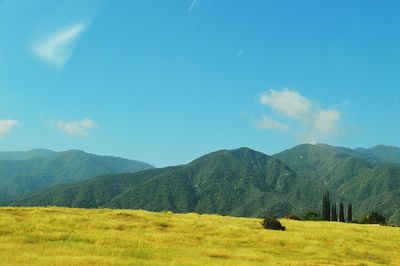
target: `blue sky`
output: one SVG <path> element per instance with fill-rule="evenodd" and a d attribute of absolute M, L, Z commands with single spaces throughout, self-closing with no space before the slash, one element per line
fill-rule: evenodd
<path fill-rule="evenodd" d="M 320 142 L 350 147 L 367 147 L 379 144 L 400 146 L 400 30 L 400 1 L 284 1 L 252 0 L 248 1 L 210 0 L 51 1 L 2 0 L 0 6 L 0 150 L 26 150 L 39 147 L 56 150 L 79 149 L 98 154 L 114 155 L 141 160 L 161 166 L 185 163 L 214 150 L 245 146 L 270 154 L 304 142 Z"/>

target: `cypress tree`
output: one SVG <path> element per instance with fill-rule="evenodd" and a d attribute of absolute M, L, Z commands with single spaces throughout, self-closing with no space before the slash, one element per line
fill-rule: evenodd
<path fill-rule="evenodd" d="M 330 208 L 329 191 L 326 191 L 323 196 L 322 209 L 322 217 L 324 221 L 330 221 L 330 213 L 331 209 Z"/>
<path fill-rule="evenodd" d="M 341 201 L 339 208 L 339 221 L 341 222 L 345 222 L 344 209 L 343 201 L 342 203 Z"/>
<path fill-rule="evenodd" d="M 327 211 L 327 215 L 326 220 L 329 221 L 330 221 L 330 204 L 329 191 L 327 191 L 327 207 L 326 205 Z"/>
<path fill-rule="evenodd" d="M 348 205 L 348 210 L 347 214 L 348 220 L 347 218 L 348 222 L 352 222 L 352 205 L 350 202 Z"/>
<path fill-rule="evenodd" d="M 325 208 L 326 204 L 325 206 L 326 196 L 326 195 L 324 192 L 322 200 L 322 214 L 321 212 L 322 216 L 322 219 L 325 220 L 325 216 L 326 212 Z"/>
<path fill-rule="evenodd" d="M 332 207 L 331 220 L 332 221 L 337 221 L 338 219 L 336 205 L 336 203 L 333 203 Z"/>

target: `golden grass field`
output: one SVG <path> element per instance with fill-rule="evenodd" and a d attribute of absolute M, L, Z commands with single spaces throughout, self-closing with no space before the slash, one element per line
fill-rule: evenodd
<path fill-rule="evenodd" d="M 158 213 L 144 211 L 97 209 L 89 210 L 48 207 L 50 208 L 0 208 L 0 265 L 158 265 L 400 265 L 400 228 L 325 222 L 307 222 L 287 220 L 280 220 L 286 226 L 287 231 L 270 231 L 262 228 L 260 219 L 241 218 L 213 215 Z"/>

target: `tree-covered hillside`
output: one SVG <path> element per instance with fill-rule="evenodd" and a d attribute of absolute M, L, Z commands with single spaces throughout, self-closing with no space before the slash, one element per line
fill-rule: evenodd
<path fill-rule="evenodd" d="M 380 145 L 378 145 L 371 148 L 358 148 L 354 150 L 365 155 L 375 156 L 377 158 L 383 163 L 395 163 L 400 164 L 400 149 L 396 147 L 390 146 Z"/>
<path fill-rule="evenodd" d="M 144 171 L 132 174 L 104 176 L 91 179 L 81 183 L 50 189 L 15 202 L 14 205 L 54 205 L 91 208 L 98 207 L 127 208 L 139 208 L 157 211 L 170 210 L 177 212 L 185 212 L 194 211 L 204 213 L 216 213 L 246 216 L 259 216 L 267 214 L 283 215 L 292 208 L 287 202 L 286 197 L 293 188 L 291 187 L 297 177 L 295 173 L 279 160 L 261 153 L 245 148 L 231 151 L 223 150 L 206 155 L 186 165 L 182 166 Z"/>
<path fill-rule="evenodd" d="M 107 156 L 100 156 L 86 153 L 81 151 L 73 150 L 64 152 L 45 152 L 11 153 L 14 160 L 0 160 L 0 199 L 4 200 L 24 194 L 43 189 L 54 185 L 72 183 L 78 182 L 97 175 L 106 174 L 135 172 L 153 168 L 153 166 L 142 162 Z M 28 155 L 29 159 L 23 159 Z M 42 150 L 33 150 L 36 151 L 44 151 Z M 35 158 L 34 154 L 38 155 Z M 1 153 L 4 155 L 8 153 Z"/>
<path fill-rule="evenodd" d="M 345 148 L 319 144 L 315 145 L 304 144 L 277 154 L 272 157 L 246 148 L 234 150 L 223 150 L 208 154 L 186 165 L 143 171 L 131 174 L 115 175 L 104 175 L 71 185 L 62 185 L 22 197 L 12 203 L 13 205 L 42 206 L 51 205 L 93 208 L 101 207 L 143 209 L 155 211 L 168 210 L 179 212 L 219 213 L 240 216 L 281 216 L 291 213 L 302 215 L 311 210 L 320 212 L 322 193 L 328 189 L 331 193 L 331 203 L 338 202 L 352 203 L 355 218 L 367 212 L 376 211 L 386 214 L 389 222 L 400 223 L 400 165 L 383 163 L 377 156 Z"/>
<path fill-rule="evenodd" d="M 371 149 L 366 149 L 361 153 L 358 148 L 354 150 L 340 147 L 335 147 L 324 144 L 319 144 L 315 145 L 303 144 L 275 155 L 295 171 L 304 182 L 297 186 L 298 191 L 294 199 L 318 210 L 320 205 L 320 198 L 324 190 L 330 190 L 335 203 L 343 200 L 354 204 L 355 215 L 359 216 L 367 212 L 374 211 L 378 211 L 383 213 L 388 217 L 390 222 L 400 223 L 398 212 L 400 199 L 398 190 L 400 189 L 400 165 L 394 164 L 388 164 L 386 159 L 373 152 L 365 152 Z M 393 147 L 380 146 L 380 150 L 381 154 L 392 153 Z M 298 203 L 297 208 L 303 205 Z M 387 148 L 387 152 L 383 151 Z"/>

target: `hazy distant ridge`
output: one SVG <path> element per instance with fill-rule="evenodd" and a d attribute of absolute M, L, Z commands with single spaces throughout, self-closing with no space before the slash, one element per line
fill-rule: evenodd
<path fill-rule="evenodd" d="M 25 193 L 36 191 L 55 185 L 79 182 L 88 178 L 104 174 L 129 173 L 155 168 L 151 165 L 143 162 L 108 156 L 100 156 L 76 150 L 57 152 L 37 149 L 26 152 L 1 152 L 0 169 L 0 199 L 5 199 L 19 196 Z"/>

